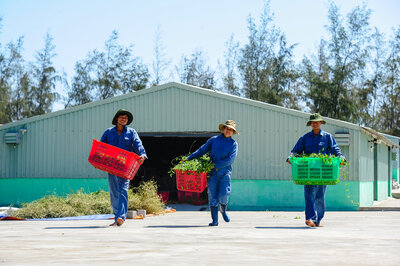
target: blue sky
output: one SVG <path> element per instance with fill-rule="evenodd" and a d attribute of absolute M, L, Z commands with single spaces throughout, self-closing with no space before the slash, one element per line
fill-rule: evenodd
<path fill-rule="evenodd" d="M 2 45 L 24 35 L 24 56 L 26 60 L 33 60 L 35 51 L 44 47 L 44 38 L 47 31 L 53 36 L 57 54 L 54 63 L 59 70 L 64 69 L 71 78 L 73 74 L 73 68 L 76 61 L 85 58 L 88 52 L 94 49 L 101 49 L 114 28 L 120 33 L 120 43 L 124 45 L 134 44 L 134 53 L 150 66 L 153 59 L 153 51 L 154 37 L 157 27 L 161 27 L 163 43 L 167 56 L 172 59 L 172 66 L 180 61 L 182 54 L 188 55 L 195 49 L 202 49 L 206 54 L 210 65 L 216 69 L 218 59 L 222 60 L 226 42 L 232 33 L 242 45 L 247 41 L 247 18 L 249 14 L 257 18 L 261 12 L 264 4 L 264 0 L 204 0 L 200 1 L 180 0 L 148 0 L 144 1 L 130 0 L 95 0 L 70 0 L 66 1 L 48 0 L 0 0 L 0 14 L 3 18 L 0 40 Z M 298 43 L 295 52 L 297 62 L 305 55 L 309 55 L 315 51 L 327 23 L 327 13 L 329 4 L 327 0 L 271 0 L 271 9 L 275 15 L 274 23 L 286 33 L 289 43 Z M 400 0 L 370 0 L 366 2 L 372 11 L 371 24 L 377 27 L 387 35 L 391 34 L 393 27 L 397 28 L 400 24 Z M 361 5 L 366 1 L 348 0 L 334 1 L 341 9 L 341 14 L 347 14 L 355 5 Z"/>

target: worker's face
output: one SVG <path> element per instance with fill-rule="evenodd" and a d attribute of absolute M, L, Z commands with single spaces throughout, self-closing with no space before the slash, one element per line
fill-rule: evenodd
<path fill-rule="evenodd" d="M 313 131 L 317 131 L 320 130 L 321 126 L 323 122 L 321 121 L 313 121 L 311 122 L 311 126 L 313 130 Z"/>
<path fill-rule="evenodd" d="M 225 126 L 224 129 L 224 136 L 227 137 L 227 138 L 232 136 L 234 132 L 233 129 L 230 128 Z"/>
<path fill-rule="evenodd" d="M 126 125 L 128 121 L 128 116 L 126 115 L 120 115 L 117 120 L 117 123 L 122 126 L 126 126 Z"/>

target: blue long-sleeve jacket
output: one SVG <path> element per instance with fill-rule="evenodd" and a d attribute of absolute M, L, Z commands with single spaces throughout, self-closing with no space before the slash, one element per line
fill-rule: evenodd
<path fill-rule="evenodd" d="M 146 152 L 139 137 L 137 133 L 134 129 L 125 126 L 120 135 L 119 136 L 116 127 L 112 127 L 107 129 L 103 134 L 101 138 L 101 142 L 102 142 L 112 145 L 130 152 L 134 152 L 140 156 L 144 156 L 147 158 Z"/>
<path fill-rule="evenodd" d="M 312 131 L 303 135 L 298 141 L 292 150 L 290 155 L 296 154 L 300 154 L 304 153 L 307 154 L 316 153 L 320 153 L 330 155 L 340 156 L 343 157 L 343 155 L 338 145 L 333 137 L 330 133 L 320 130 L 319 134 L 315 135 Z"/>
<path fill-rule="evenodd" d="M 214 168 L 211 173 L 212 174 L 218 173 L 218 175 L 231 174 L 232 170 L 232 165 L 237 155 L 238 150 L 238 146 L 237 142 L 230 137 L 226 138 L 222 133 L 220 135 L 212 137 L 203 145 L 197 150 L 188 157 L 187 160 L 195 159 L 209 152 L 210 152 L 210 159 L 214 164 Z"/>

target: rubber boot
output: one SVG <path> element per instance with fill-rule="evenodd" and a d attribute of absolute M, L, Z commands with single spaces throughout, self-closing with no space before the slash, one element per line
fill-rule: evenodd
<path fill-rule="evenodd" d="M 230 222 L 230 217 L 228 216 L 226 210 L 227 212 L 227 205 L 220 204 L 220 211 L 222 215 L 225 222 Z"/>
<path fill-rule="evenodd" d="M 218 226 L 218 207 L 214 207 L 212 206 L 210 207 L 212 220 L 213 220 L 212 223 L 209 223 L 209 226 Z"/>

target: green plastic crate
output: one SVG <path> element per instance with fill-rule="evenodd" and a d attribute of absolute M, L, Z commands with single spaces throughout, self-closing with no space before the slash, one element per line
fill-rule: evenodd
<path fill-rule="evenodd" d="M 294 183 L 300 185 L 335 185 L 339 182 L 339 178 L 340 166 L 341 158 L 336 157 L 334 158 L 308 158 L 292 157 L 290 160 L 292 168 L 292 174 Z"/>

